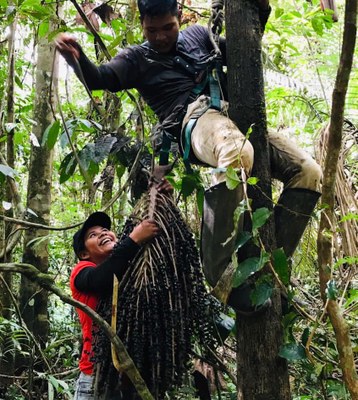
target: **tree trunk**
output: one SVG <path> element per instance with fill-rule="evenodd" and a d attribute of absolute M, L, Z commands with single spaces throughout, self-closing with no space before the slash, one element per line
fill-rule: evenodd
<path fill-rule="evenodd" d="M 54 100 L 53 95 L 54 89 L 57 85 L 58 76 L 57 63 L 53 63 L 54 51 L 54 45 L 46 38 L 39 38 L 37 53 L 37 63 L 35 89 L 34 120 L 38 123 L 33 126 L 33 134 L 37 139 L 38 143 L 41 144 L 44 131 L 53 121 Z M 53 150 L 49 151 L 46 147 L 42 147 L 33 142 L 32 144 L 29 171 L 27 199 L 27 207 L 30 211 L 30 220 L 48 225 L 50 221 L 51 191 L 53 160 Z M 49 325 L 48 316 L 48 294 L 37 285 L 22 276 L 20 292 L 20 309 L 24 320 L 30 330 L 43 346 L 47 342 Z M 48 239 L 43 239 L 48 232 L 29 228 L 25 233 L 23 258 L 24 262 L 35 265 L 42 272 L 46 272 L 48 268 Z"/>
<path fill-rule="evenodd" d="M 229 113 L 230 117 L 238 126 L 243 133 L 247 132 L 249 128 L 253 124 L 250 140 L 253 145 L 255 153 L 255 163 L 252 175 L 259 178 L 258 188 L 249 187 L 249 197 L 253 199 L 253 210 L 263 206 L 272 210 L 271 193 L 271 179 L 267 135 L 262 62 L 261 61 L 261 40 L 262 32 L 260 26 L 256 2 L 245 0 L 226 0 L 226 30 L 229 100 L 230 104 Z M 237 339 L 238 353 L 237 357 L 238 377 L 238 400 L 283 400 L 290 399 L 290 393 L 287 363 L 277 355 L 283 339 L 281 301 L 279 290 L 275 289 L 272 299 L 273 305 L 260 316 L 244 317 L 237 315 Z M 260 235 L 267 252 L 275 246 L 273 219 L 269 220 L 260 231 Z M 258 249 L 252 246 L 246 249 L 245 258 L 252 257 Z"/>
<path fill-rule="evenodd" d="M 321 297 L 326 301 L 327 284 L 332 279 L 333 253 L 333 244 L 336 222 L 334 213 L 335 201 L 335 185 L 338 161 L 341 149 L 345 99 L 347 91 L 350 74 L 352 68 L 357 32 L 357 0 L 346 0 L 344 30 L 341 57 L 334 90 L 333 92 L 332 109 L 324 171 L 322 194 L 322 202 L 326 206 L 321 218 L 318 236 L 318 256 Z M 336 336 L 337 346 L 344 380 L 353 400 L 358 399 L 358 379 L 350 335 L 349 325 L 345 320 L 339 305 L 335 298 L 334 291 L 328 291 L 329 299 L 327 310 Z"/>
<path fill-rule="evenodd" d="M 8 44 L 8 73 L 6 93 L 6 122 L 10 124 L 14 123 L 14 107 L 15 49 L 14 50 L 15 40 L 16 22 L 12 22 L 9 27 Z M 12 291 L 12 274 L 6 273 L 2 273 L 0 281 L 0 315 L 6 319 L 10 320 L 12 315 L 12 300 L 10 294 Z M 1 349 L 1 352 L 5 354 L 0 358 L 0 375 L 12 375 L 14 368 L 13 348 L 10 348 L 10 340 L 5 342 L 6 349 Z M 7 239 L 11 231 L 11 224 L 3 223 L 0 228 L 0 252 L 3 256 L 0 256 L 0 263 L 5 262 L 11 262 L 11 254 L 7 250 Z M 6 163 L 13 169 L 15 162 L 14 149 L 14 132 L 15 128 L 11 128 L 7 133 L 6 148 Z M 1 190 L 0 199 L 10 203 L 12 198 L 9 185 L 5 185 Z M 9 383 L 8 379 L 1 377 L 0 384 L 0 395 L 2 395 Z M 13 209 L 5 210 L 4 214 L 10 217 L 13 217 Z M 11 331 L 7 333 L 11 336 Z"/>

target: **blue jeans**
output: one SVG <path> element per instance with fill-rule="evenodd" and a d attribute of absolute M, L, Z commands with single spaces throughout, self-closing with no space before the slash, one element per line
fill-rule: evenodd
<path fill-rule="evenodd" d="M 75 392 L 74 399 L 72 400 L 94 400 L 93 376 L 92 375 L 88 375 L 81 372 L 79 378 L 77 379 Z"/>

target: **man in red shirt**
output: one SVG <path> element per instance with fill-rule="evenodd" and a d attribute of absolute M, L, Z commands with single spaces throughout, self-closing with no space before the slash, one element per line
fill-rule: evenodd
<path fill-rule="evenodd" d="M 111 292 L 113 287 L 113 273 L 120 279 L 130 262 L 137 253 L 141 245 L 154 237 L 159 231 L 157 224 L 152 220 L 145 220 L 135 227 L 129 236 L 118 242 L 115 234 L 111 230 L 111 221 L 108 215 L 102 212 L 94 212 L 87 219 L 81 228 L 75 234 L 73 238 L 73 248 L 79 260 L 71 273 L 70 284 L 73 298 L 87 305 L 93 309 L 96 309 L 99 298 Z M 79 366 L 81 372 L 76 385 L 74 400 L 94 400 L 93 382 L 92 341 L 92 319 L 81 310 L 77 310 L 82 328 L 83 346 Z M 168 182 L 165 181 L 160 187 L 172 189 Z"/>

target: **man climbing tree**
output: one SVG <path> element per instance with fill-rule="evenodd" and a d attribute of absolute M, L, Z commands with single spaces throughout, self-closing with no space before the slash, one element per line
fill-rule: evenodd
<path fill-rule="evenodd" d="M 208 29 L 198 25 L 191 26 L 179 32 L 178 6 L 176 0 L 138 0 L 141 24 L 147 41 L 141 45 L 133 46 L 123 50 L 109 62 L 98 67 L 91 63 L 76 40 L 67 34 L 61 34 L 57 39 L 57 48 L 80 78 L 84 79 L 90 90 L 107 89 L 114 92 L 135 87 L 158 117 L 163 131 L 162 162 L 165 162 L 165 145 L 168 138 L 178 142 L 184 156 L 184 161 L 225 169 L 229 167 L 239 168 L 244 181 L 250 175 L 254 160 L 253 147 L 246 137 L 227 116 L 224 99 L 220 99 L 220 85 L 224 85 L 224 78 L 216 79 L 215 71 L 220 75 L 221 64 L 226 65 L 226 42 L 222 37 L 216 45 Z M 269 136 L 272 175 L 284 182 L 284 190 L 275 213 L 278 226 L 277 240 L 288 256 L 292 255 L 304 230 L 319 197 L 320 168 L 306 153 L 299 149 L 289 140 L 272 132 Z M 225 181 L 225 171 L 213 174 L 212 184 L 205 194 L 201 249 L 204 272 L 209 283 L 215 287 L 230 263 L 232 254 L 235 249 L 236 237 L 231 237 L 234 230 L 234 212 L 243 198 L 243 188 L 241 184 L 234 190 L 228 190 Z M 249 313 L 255 311 L 250 302 L 250 293 L 244 284 L 230 294 L 232 286 L 228 285 L 220 298 L 229 298 L 228 303 L 240 312 Z M 258 0 L 257 5 L 262 30 L 267 20 L 270 12 L 268 0 Z M 221 221 L 228 221 L 225 226 Z"/>

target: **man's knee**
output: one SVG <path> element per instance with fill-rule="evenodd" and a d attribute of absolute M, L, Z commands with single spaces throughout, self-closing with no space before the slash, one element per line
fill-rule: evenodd
<path fill-rule="evenodd" d="M 296 183 L 294 186 L 298 188 L 308 189 L 314 191 L 319 192 L 321 191 L 322 171 L 321 167 L 311 158 L 307 158 L 301 165 L 301 171 L 299 175 Z"/>

